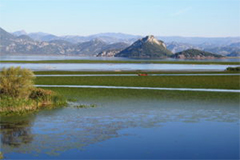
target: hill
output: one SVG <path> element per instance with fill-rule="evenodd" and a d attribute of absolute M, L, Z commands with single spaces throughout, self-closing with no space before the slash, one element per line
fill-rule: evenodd
<path fill-rule="evenodd" d="M 183 59 L 210 59 L 223 58 L 223 56 L 215 54 L 208 52 L 195 49 L 190 49 L 180 52 L 177 53 L 171 56 L 172 58 Z"/>
<path fill-rule="evenodd" d="M 120 57 L 139 58 L 163 58 L 168 57 L 173 54 L 172 53 L 172 52 L 167 49 L 166 46 L 163 41 L 161 41 L 157 40 L 154 36 L 150 35 L 138 40 L 128 47 L 117 54 L 116 53 L 115 57 Z"/>

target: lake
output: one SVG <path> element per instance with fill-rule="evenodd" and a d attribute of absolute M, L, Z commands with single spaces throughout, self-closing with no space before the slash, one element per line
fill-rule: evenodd
<path fill-rule="evenodd" d="M 112 63 L 43 63 L 45 64 L 37 63 L 0 63 L 0 70 L 4 67 L 8 67 L 15 66 L 13 67 L 21 66 L 22 68 L 26 68 L 30 69 L 34 71 L 121 71 L 132 71 L 136 70 L 153 71 L 223 71 L 228 67 L 236 67 L 240 65 L 219 65 L 213 64 L 215 65 L 183 64 L 152 64 L 148 63 L 140 64 L 124 63 L 120 64 Z"/>
<path fill-rule="evenodd" d="M 4 55 L 6 56 L 1 55 L 0 58 L 0 60 L 10 60 L 8 61 L 15 60 L 21 60 L 30 61 L 49 60 L 116 60 L 135 61 L 140 61 L 144 60 L 151 61 L 194 61 L 192 60 L 174 59 L 170 58 L 164 59 L 136 59 L 132 58 L 116 57 L 95 57 L 77 56 L 59 56 L 61 55 L 56 56 L 48 55 L 30 55 L 26 56 L 22 55 L 15 56 L 17 55 Z M 223 59 L 218 59 L 200 60 L 195 60 L 198 61 L 202 61 L 227 62 L 239 62 L 240 60 L 240 58 L 227 58 Z"/>
<path fill-rule="evenodd" d="M 144 159 L 239 159 L 239 93 L 213 93 L 177 91 L 146 91 L 102 89 L 67 89 L 55 88 L 54 90 L 61 92 L 67 96 L 76 98 L 77 102 L 70 102 L 68 107 L 59 108 L 51 110 L 44 110 L 38 113 L 21 117 L 13 117 L 1 118 L 1 141 L 2 151 L 7 159 L 42 159 L 42 158 L 55 159 Z M 97 104 L 96 108 L 79 108 L 73 107 L 80 104 Z"/>
<path fill-rule="evenodd" d="M 43 63 L 45 64 L 37 63 L 33 64 L 21 63 L 0 63 L 0 71 L 4 67 L 19 66 L 30 69 L 36 71 L 120 71 L 118 70 L 125 71 L 139 70 L 150 71 L 181 71 L 179 70 L 186 71 L 222 71 L 229 67 L 236 67 L 240 65 L 216 65 L 182 64 L 158 64 L 144 63 L 138 64 L 126 63 L 122 64 L 110 63 L 54 63 Z M 150 62 L 153 61 L 193 61 L 189 60 L 165 59 L 131 59 L 127 58 L 109 57 L 111 58 L 105 57 L 90 57 L 68 56 L 0 56 L 0 60 L 23 60 L 28 61 L 51 60 L 72 60 L 76 59 L 87 60 L 117 60 L 122 61 L 120 60 L 134 61 L 145 60 Z M 215 59 L 213 60 L 198 60 L 201 61 L 211 61 L 232 62 L 239 62 L 239 59 Z"/>

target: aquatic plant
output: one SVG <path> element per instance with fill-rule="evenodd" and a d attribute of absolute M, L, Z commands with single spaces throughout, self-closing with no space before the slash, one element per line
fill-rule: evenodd
<path fill-rule="evenodd" d="M 74 106 L 76 108 L 94 108 L 98 106 L 95 104 L 85 105 L 87 104 L 82 104 Z"/>

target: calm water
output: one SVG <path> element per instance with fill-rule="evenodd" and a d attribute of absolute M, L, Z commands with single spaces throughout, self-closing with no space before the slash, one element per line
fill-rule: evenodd
<path fill-rule="evenodd" d="M 153 90 L 170 91 L 189 91 L 206 92 L 221 92 L 236 93 L 240 93 L 240 90 L 234 89 L 213 89 L 195 88 L 171 88 L 153 87 L 138 87 L 120 86 L 106 86 L 88 85 L 35 85 L 36 87 L 53 88 L 86 88 L 103 89 L 119 89 L 136 90 Z"/>
<path fill-rule="evenodd" d="M 88 63 L 90 64 L 84 63 L 85 64 L 74 63 L 68 64 L 70 63 L 52 64 L 54 63 L 44 64 L 34 64 L 12 63 L 1 63 L 0 66 L 0 70 L 4 67 L 19 66 L 30 69 L 36 71 L 57 71 L 55 70 L 67 71 L 71 70 L 72 71 L 99 71 L 97 70 L 106 71 L 112 71 L 121 70 L 125 71 L 130 70 L 159 70 L 166 71 L 177 70 L 175 71 L 181 70 L 204 71 L 222 71 L 226 69 L 228 67 L 235 67 L 238 65 L 203 65 L 181 64 L 109 64 L 94 64 Z M 32 60 L 36 61 L 41 60 L 65 60 L 74 59 L 97 60 L 128 60 L 132 61 L 145 60 L 143 59 L 136 59 L 120 58 L 114 57 L 110 58 L 106 57 L 88 57 L 68 56 L 0 56 L 0 60 L 24 60 L 28 61 Z M 216 59 L 214 60 L 201 60 L 204 61 L 217 61 L 234 62 L 238 62 L 240 59 Z M 185 60 L 168 59 L 144 59 L 150 61 L 148 62 L 155 61 L 184 61 Z"/>
<path fill-rule="evenodd" d="M 174 71 L 172 70 L 179 71 L 189 70 L 196 71 L 222 71 L 226 69 L 228 67 L 235 67 L 239 65 L 211 65 L 181 64 L 124 64 L 114 64 L 108 63 L 110 64 L 102 63 L 93 63 L 95 64 L 87 63 L 61 63 L 53 64 L 55 63 L 43 64 L 37 63 L 33 64 L 21 63 L 0 63 L 0 70 L 4 67 L 8 67 L 15 66 L 15 67 L 20 66 L 24 68 L 27 68 L 36 71 L 42 70 L 43 71 L 73 71 L 114 71 L 121 70 L 123 71 L 140 70 L 150 71 L 148 70 Z"/>
<path fill-rule="evenodd" d="M 41 56 L 42 55 L 36 56 L 30 55 L 28 56 L 0 56 L 0 60 L 24 60 L 28 61 L 47 60 L 77 60 L 75 59 L 84 60 L 129 60 L 136 61 L 140 60 L 157 61 L 191 61 L 193 60 L 189 60 L 173 59 L 170 58 L 166 59 L 131 59 L 127 58 L 113 57 L 90 57 L 72 56 L 45 56 L 47 55 Z M 231 62 L 239 62 L 240 60 L 240 58 L 228 58 L 224 59 L 219 59 L 201 60 L 197 60 L 200 61 L 214 61 Z"/>
<path fill-rule="evenodd" d="M 122 92 L 112 97 L 107 93 L 100 96 L 94 95 L 99 98 L 92 98 L 88 96 L 79 98 L 79 102 L 72 102 L 69 107 L 52 110 L 43 111 L 35 115 L 19 118 L 20 117 L 4 118 L 1 119 L 1 149 L 7 159 L 12 159 L 16 158 L 23 159 L 39 159 L 43 158 L 54 159 L 70 159 L 74 158 L 83 159 L 168 159 L 239 159 L 239 100 L 225 101 L 221 97 L 219 100 L 212 98 L 206 101 L 203 95 L 198 98 L 186 99 L 164 99 L 156 94 L 157 92 L 145 94 L 141 97 L 137 97 L 137 94 L 128 94 Z M 99 107 L 93 108 L 79 109 L 72 107 L 81 103 L 87 104 L 97 104 Z M 172 96 L 172 92 L 163 92 L 163 95 L 167 95 Z M 222 97 L 227 97 L 227 93 L 222 93 Z M 231 96 L 236 96 L 237 93 L 231 93 Z M 179 97 L 175 93 L 174 91 L 175 97 Z M 81 92 L 83 90 L 74 90 Z M 189 92 L 192 95 L 197 94 Z"/>

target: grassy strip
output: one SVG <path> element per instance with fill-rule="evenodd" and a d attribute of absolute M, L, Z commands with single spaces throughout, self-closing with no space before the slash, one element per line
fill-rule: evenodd
<path fill-rule="evenodd" d="M 221 103 L 236 103 L 238 107 L 239 101 L 239 94 L 237 93 L 226 93 L 202 92 L 180 91 L 167 91 L 145 90 L 135 90 L 113 89 L 95 89 L 87 88 L 89 89 L 77 88 L 48 88 L 64 96 L 68 99 L 74 99 L 72 98 L 78 99 L 82 101 L 90 101 L 93 103 L 98 103 L 102 101 L 111 101 L 115 102 L 125 100 L 131 99 L 140 100 L 145 100 L 150 102 L 156 100 L 167 100 L 176 101 L 178 102 L 179 100 L 186 101 L 201 101 L 202 103 L 210 101 L 213 101 Z"/>
<path fill-rule="evenodd" d="M 226 89 L 240 89 L 240 81 L 239 76 L 178 76 L 170 77 L 172 76 L 157 77 L 159 76 L 133 77 L 122 76 L 120 77 L 37 77 L 34 84 L 51 85 L 92 85 L 113 86 L 117 86 L 150 87 L 159 87 L 180 88 L 203 88 Z"/>
<path fill-rule="evenodd" d="M 221 73 L 219 74 L 228 73 L 240 73 L 236 71 L 220 71 L 216 72 L 210 71 L 200 71 L 196 72 L 188 71 L 146 71 L 148 72 L 140 71 L 35 71 L 34 74 L 37 75 L 45 75 L 62 74 L 136 74 L 144 72 L 144 73 L 153 74 L 205 74 L 205 73 L 210 74 L 214 74 Z"/>
<path fill-rule="evenodd" d="M 240 62 L 225 62 L 207 61 L 163 61 L 139 60 L 128 61 L 124 60 L 49 60 L 31 61 L 20 61 L 18 60 L 14 61 L 10 60 L 12 61 L 0 61 L 0 63 L 133 63 L 137 64 L 142 63 L 161 64 L 211 64 L 228 65 L 240 65 Z"/>

